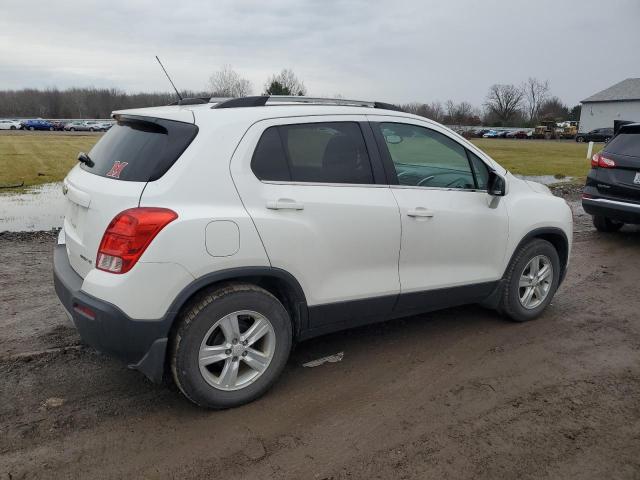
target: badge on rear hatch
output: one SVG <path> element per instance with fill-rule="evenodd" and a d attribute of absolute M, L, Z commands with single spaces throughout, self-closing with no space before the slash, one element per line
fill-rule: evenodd
<path fill-rule="evenodd" d="M 634 180 L 634 184 L 640 184 L 640 172 L 636 172 Z"/>
<path fill-rule="evenodd" d="M 125 162 L 115 161 L 112 167 L 109 172 L 106 173 L 106 176 L 114 178 L 119 178 L 122 171 L 128 164 L 128 162 Z"/>

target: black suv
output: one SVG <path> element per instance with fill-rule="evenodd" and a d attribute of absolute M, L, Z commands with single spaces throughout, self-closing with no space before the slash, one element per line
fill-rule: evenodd
<path fill-rule="evenodd" d="M 591 141 L 596 142 L 608 142 L 614 135 L 614 128 L 599 128 L 590 131 L 586 133 L 577 133 L 575 140 L 578 142 L 587 142 Z"/>
<path fill-rule="evenodd" d="M 607 232 L 619 230 L 624 223 L 640 224 L 640 122 L 622 126 L 616 135 L 604 148 L 601 152 L 594 155 L 591 162 L 591 169 L 588 175 L 582 198 L 582 203 L 585 211 L 593 216 L 594 225 L 598 230 Z"/>

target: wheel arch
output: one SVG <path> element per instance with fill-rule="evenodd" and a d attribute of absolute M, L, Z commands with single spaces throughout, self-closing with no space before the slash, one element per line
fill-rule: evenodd
<path fill-rule="evenodd" d="M 167 331 L 171 333 L 176 325 L 176 321 L 183 309 L 188 307 L 190 301 L 200 293 L 215 286 L 236 282 L 249 283 L 265 289 L 277 298 L 287 310 L 292 317 L 294 338 L 298 337 L 301 331 L 307 327 L 308 318 L 306 298 L 303 290 L 296 278 L 288 272 L 279 268 L 267 267 L 239 267 L 210 273 L 198 278 L 183 289 L 173 301 L 164 319 L 167 325 Z"/>
<path fill-rule="evenodd" d="M 537 238 L 545 240 L 551 243 L 558 253 L 561 265 L 560 278 L 560 284 L 565 278 L 568 262 L 569 248 L 569 242 L 566 234 L 562 229 L 555 227 L 543 227 L 541 228 L 537 228 L 527 233 L 520 241 L 514 250 L 508 263 L 506 268 L 508 269 L 508 266 L 513 258 L 524 245 L 530 241 Z"/>

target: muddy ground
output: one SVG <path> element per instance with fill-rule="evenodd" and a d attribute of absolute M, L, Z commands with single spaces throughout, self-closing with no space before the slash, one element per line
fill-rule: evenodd
<path fill-rule="evenodd" d="M 576 215 L 576 235 L 568 277 L 544 317 L 530 323 L 514 324 L 478 307 L 458 308 L 331 335 L 298 344 L 281 381 L 263 398 L 245 407 L 219 412 L 200 410 L 184 400 L 174 387 L 154 385 L 121 364 L 83 346 L 56 300 L 51 280 L 51 252 L 55 237 L 50 234 L 0 234 L 0 479 L 39 478 L 282 478 L 286 479 L 501 478 L 640 479 L 640 229 L 625 227 L 619 234 L 598 234 L 584 215 Z M 306 361 L 344 351 L 343 361 L 312 368 L 301 367 Z"/>

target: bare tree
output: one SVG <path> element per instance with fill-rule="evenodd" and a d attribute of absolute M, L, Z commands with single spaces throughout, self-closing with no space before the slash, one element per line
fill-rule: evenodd
<path fill-rule="evenodd" d="M 569 118 L 571 113 L 569 109 L 559 98 L 554 96 L 549 98 L 543 102 L 540 106 L 539 112 L 541 118 L 552 120 L 559 121 L 565 120 Z"/>
<path fill-rule="evenodd" d="M 413 102 L 406 104 L 400 106 L 405 112 L 425 117 L 438 122 L 442 121 L 444 117 L 444 111 L 441 102 L 433 102 L 429 104 L 425 104 L 417 102 Z"/>
<path fill-rule="evenodd" d="M 265 94 L 270 95 L 290 95 L 301 96 L 306 95 L 307 91 L 303 81 L 298 79 L 292 70 L 288 69 L 283 69 L 280 73 L 271 77 L 265 85 Z"/>
<path fill-rule="evenodd" d="M 222 69 L 212 74 L 209 80 L 209 88 L 213 97 L 242 97 L 250 95 L 252 91 L 251 83 L 246 79 L 242 78 L 230 65 L 224 65 Z"/>
<path fill-rule="evenodd" d="M 458 103 L 453 102 L 452 100 L 447 100 L 445 107 L 446 113 L 443 118 L 444 123 L 452 125 L 476 125 L 480 123 L 480 112 L 471 104 L 465 101 Z"/>
<path fill-rule="evenodd" d="M 527 81 L 522 84 L 522 89 L 526 106 L 526 112 L 529 122 L 532 123 L 538 118 L 540 107 L 547 99 L 549 94 L 550 89 L 548 80 L 540 81 L 533 77 L 529 77 Z"/>
<path fill-rule="evenodd" d="M 521 109 L 524 94 L 522 90 L 511 84 L 495 84 L 490 87 L 485 104 L 490 113 L 494 114 L 498 120 L 505 124 L 509 123 Z"/>

